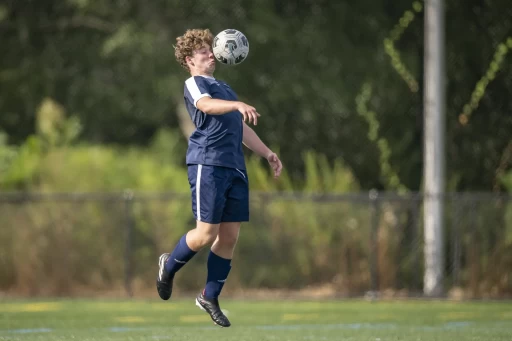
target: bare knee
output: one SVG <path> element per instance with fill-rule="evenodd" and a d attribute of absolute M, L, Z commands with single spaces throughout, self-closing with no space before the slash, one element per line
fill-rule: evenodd
<path fill-rule="evenodd" d="M 237 243 L 239 234 L 240 227 L 240 223 L 222 223 L 220 226 L 218 235 L 216 240 L 214 244 L 214 250 L 215 250 L 224 254 L 227 255 L 232 253 Z"/>
<path fill-rule="evenodd" d="M 219 224 L 212 224 L 201 222 L 197 222 L 196 228 L 188 233 L 186 239 L 188 246 L 193 250 L 197 251 L 207 245 L 212 244 L 216 240 L 219 230 Z"/>
<path fill-rule="evenodd" d="M 220 232 L 217 239 L 218 244 L 224 248 L 234 248 L 238 240 L 238 233 L 224 233 Z"/>

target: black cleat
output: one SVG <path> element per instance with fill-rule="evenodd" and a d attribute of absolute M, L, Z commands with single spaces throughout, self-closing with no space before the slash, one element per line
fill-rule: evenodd
<path fill-rule="evenodd" d="M 164 300 L 168 300 L 171 296 L 172 293 L 173 279 L 165 269 L 165 265 L 170 256 L 170 253 L 165 253 L 160 256 L 159 261 L 159 271 L 156 282 L 156 285 L 159 296 Z"/>
<path fill-rule="evenodd" d="M 214 323 L 222 327 L 228 327 L 231 325 L 228 319 L 221 310 L 217 299 L 208 299 L 204 297 L 202 293 L 196 297 L 196 305 L 201 309 L 209 314 Z"/>

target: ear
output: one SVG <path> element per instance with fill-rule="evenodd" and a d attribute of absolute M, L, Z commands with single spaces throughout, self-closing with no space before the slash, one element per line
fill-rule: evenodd
<path fill-rule="evenodd" d="M 194 63 L 191 57 L 189 56 L 187 56 L 186 59 L 186 63 L 191 65 L 194 66 Z"/>

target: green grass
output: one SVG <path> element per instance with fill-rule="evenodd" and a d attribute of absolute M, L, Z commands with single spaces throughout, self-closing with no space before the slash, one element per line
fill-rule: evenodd
<path fill-rule="evenodd" d="M 147 300 L 6 300 L 0 301 L 0 340 L 154 340 L 190 341 L 195 340 L 222 341 L 347 340 L 357 341 L 414 340 L 504 340 L 512 340 L 512 304 L 508 302 L 465 303 L 430 301 L 395 301 L 391 302 L 343 301 L 246 301 L 223 299 L 221 303 L 232 323 L 232 327 L 224 329 L 214 326 L 208 315 L 195 307 L 193 298 L 169 301 Z"/>

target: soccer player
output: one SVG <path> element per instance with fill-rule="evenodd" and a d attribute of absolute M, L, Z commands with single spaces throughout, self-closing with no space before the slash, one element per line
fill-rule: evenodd
<path fill-rule="evenodd" d="M 276 179 L 282 171 L 282 164 L 278 156 L 267 147 L 247 123 L 257 124 L 259 114 L 255 108 L 238 100 L 236 94 L 228 84 L 213 77 L 215 66 L 215 59 L 211 48 L 213 36 L 209 30 L 192 29 L 176 39 L 175 54 L 176 59 L 192 76 L 185 81 L 184 92 L 185 103 L 196 129 L 190 137 L 186 158 L 192 201 L 192 210 L 196 220 L 196 227 L 183 235 L 172 252 L 162 254 L 159 259 L 159 271 L 156 283 L 158 294 L 165 301 L 171 297 L 173 281 L 176 273 L 203 247 L 211 244 L 207 262 L 207 274 L 206 285 L 196 298 L 196 305 L 207 312 L 215 324 L 228 328 L 231 324 L 220 308 L 218 299 L 231 269 L 231 262 L 239 234 L 241 223 L 249 220 L 249 187 L 243 152 L 243 144 L 258 155 L 267 159 Z"/>

